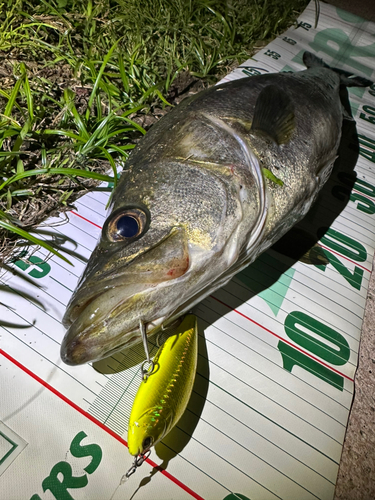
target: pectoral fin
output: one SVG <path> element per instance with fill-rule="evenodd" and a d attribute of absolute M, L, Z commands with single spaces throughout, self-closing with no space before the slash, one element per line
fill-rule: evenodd
<path fill-rule="evenodd" d="M 296 227 L 293 228 L 272 246 L 273 250 L 294 260 L 302 262 L 311 265 L 327 265 L 329 261 L 325 254 L 323 249 L 316 240 L 316 237 L 303 229 Z"/>
<path fill-rule="evenodd" d="M 302 262 L 306 264 L 313 265 L 325 265 L 329 264 L 329 260 L 326 256 L 323 249 L 322 249 L 318 243 L 317 243 L 309 250 L 299 259 Z"/>
<path fill-rule="evenodd" d="M 275 85 L 269 85 L 261 91 L 256 102 L 253 121 L 251 129 L 252 133 L 258 133 L 269 136 L 273 141 L 279 145 L 289 142 L 295 128 L 295 119 L 294 106 L 290 98 L 286 92 Z"/>

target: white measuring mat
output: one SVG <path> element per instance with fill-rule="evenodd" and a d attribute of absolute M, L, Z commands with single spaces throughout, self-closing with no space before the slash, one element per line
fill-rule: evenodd
<path fill-rule="evenodd" d="M 140 364 L 145 360 L 142 345 L 92 365 L 70 367 L 60 362 L 59 349 L 65 332 L 60 322 L 70 297 L 99 236 L 104 219 L 109 192 L 95 191 L 81 198 L 68 216 L 69 222 L 49 229 L 69 249 L 74 268 L 54 257 L 45 262 L 43 249 L 12 266 L 20 274 L 4 273 L 0 287 L 0 413 L 0 482 L 4 499 L 142 499 L 273 500 L 332 499 L 352 397 L 362 321 L 375 244 L 375 87 L 349 89 L 350 104 L 357 123 L 359 150 L 355 151 L 355 140 L 349 135 L 342 159 L 307 222 L 319 234 L 329 228 L 320 242 L 330 263 L 322 266 L 306 265 L 270 251 L 195 308 L 200 328 L 198 372 L 189 407 L 175 429 L 153 451 L 150 459 L 124 485 L 119 483 L 133 461 L 126 448 L 127 424 L 133 399 L 140 382 Z M 375 25 L 322 2 L 318 28 L 314 30 L 315 8 L 313 1 L 299 19 L 298 28 L 293 27 L 228 76 L 223 81 L 270 72 L 303 70 L 302 52 L 311 50 L 330 65 L 375 80 Z"/>

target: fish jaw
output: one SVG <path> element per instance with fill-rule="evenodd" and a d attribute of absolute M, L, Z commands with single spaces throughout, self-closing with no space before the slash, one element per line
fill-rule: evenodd
<path fill-rule="evenodd" d="M 140 319 L 145 323 L 148 334 L 161 325 L 165 318 L 163 312 L 166 308 L 167 304 L 160 293 L 160 287 L 185 275 L 189 267 L 189 250 L 184 229 L 177 227 L 172 229 L 166 238 L 149 250 L 140 255 L 120 270 L 116 268 L 116 254 L 112 268 L 106 260 L 105 265 L 108 270 L 104 275 L 102 269 L 83 277 L 68 306 L 63 322 L 67 330 L 61 346 L 61 357 L 66 364 L 76 365 L 101 359 L 125 347 L 129 347 L 141 341 L 139 323 Z"/>
<path fill-rule="evenodd" d="M 157 331 L 161 326 L 173 321 L 186 312 L 209 293 L 210 287 L 206 290 L 204 285 L 214 280 L 216 267 L 222 267 L 219 261 L 233 258 L 231 247 L 219 254 L 189 247 L 189 258 L 191 257 L 189 268 L 183 275 L 170 280 L 152 284 L 134 283 L 130 285 L 119 286 L 108 290 L 88 303 L 74 322 L 70 325 L 61 345 L 61 358 L 66 364 L 77 365 L 101 359 L 109 356 L 115 352 L 133 346 L 142 341 L 139 325 L 140 319 L 144 323 L 148 335 Z M 206 268 L 210 262 L 215 264 L 210 268 Z M 202 289 L 206 291 L 202 297 Z"/>
<path fill-rule="evenodd" d="M 61 358 L 67 365 L 77 365 L 101 359 L 108 356 L 124 347 L 130 347 L 141 340 L 138 318 L 153 313 L 144 307 L 144 300 L 142 300 L 142 292 L 138 288 L 138 292 L 132 295 L 129 286 L 115 288 L 104 293 L 87 305 L 76 320 L 70 326 L 65 335 L 61 345 Z M 156 318 L 154 322 L 150 321 L 147 326 L 150 332 L 163 322 L 163 318 Z M 148 286 L 144 286 L 143 292 L 147 294 Z"/>
<path fill-rule="evenodd" d="M 166 234 L 162 235 L 157 243 L 146 247 L 134 257 L 134 252 L 130 249 L 116 245 L 108 256 L 103 257 L 99 255 L 100 245 L 96 248 L 90 262 L 95 262 L 95 266 L 87 267 L 69 303 L 63 319 L 63 325 L 68 329 L 71 325 L 82 313 L 87 306 L 108 291 L 127 285 L 129 289 L 127 293 L 128 297 L 144 289 L 145 285 L 153 285 L 176 278 L 185 274 L 189 266 L 189 250 L 185 231 L 183 227 L 172 227 Z M 110 295 L 106 295 L 107 300 Z"/>

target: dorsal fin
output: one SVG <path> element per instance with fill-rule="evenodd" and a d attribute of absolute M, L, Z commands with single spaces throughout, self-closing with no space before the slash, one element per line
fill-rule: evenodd
<path fill-rule="evenodd" d="M 302 58 L 304 63 L 307 68 L 322 67 L 330 69 L 332 68 L 327 64 L 320 58 L 314 54 L 306 50 L 303 54 Z"/>
<path fill-rule="evenodd" d="M 295 120 L 294 107 L 290 98 L 286 92 L 275 85 L 269 85 L 261 91 L 256 102 L 253 121 L 251 131 L 255 133 L 260 132 L 269 136 L 278 144 L 283 144 L 289 141 L 295 128 Z"/>

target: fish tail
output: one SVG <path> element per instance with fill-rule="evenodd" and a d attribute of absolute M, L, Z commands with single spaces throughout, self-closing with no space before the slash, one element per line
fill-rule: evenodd
<path fill-rule="evenodd" d="M 347 71 L 337 68 L 332 68 L 327 64 L 320 58 L 308 51 L 305 51 L 303 55 L 303 61 L 307 68 L 322 67 L 330 69 L 336 72 L 340 76 L 341 84 L 347 87 L 365 87 L 369 86 L 373 84 L 373 82 L 363 77 L 357 76 Z"/>

